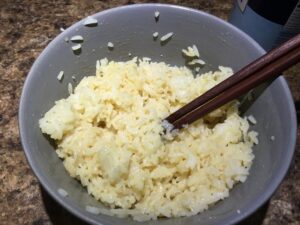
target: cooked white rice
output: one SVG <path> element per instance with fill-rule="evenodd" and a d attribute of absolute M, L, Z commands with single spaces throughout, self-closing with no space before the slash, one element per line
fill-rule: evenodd
<path fill-rule="evenodd" d="M 204 65 L 205 63 L 203 60 L 199 59 L 193 59 L 192 61 L 188 62 L 188 65 L 196 65 L 194 64 Z"/>
<path fill-rule="evenodd" d="M 71 95 L 73 92 L 73 87 L 71 83 L 68 83 L 68 93 Z"/>
<path fill-rule="evenodd" d="M 273 141 L 275 140 L 275 136 L 271 136 L 270 138 L 272 142 Z"/>
<path fill-rule="evenodd" d="M 110 49 L 114 48 L 114 44 L 112 42 L 108 42 L 107 47 L 108 45 L 109 50 Z"/>
<path fill-rule="evenodd" d="M 84 39 L 83 38 L 81 35 L 76 35 L 70 38 L 72 39 L 69 39 L 73 42 L 83 42 Z"/>
<path fill-rule="evenodd" d="M 229 196 L 229 191 L 236 182 L 245 182 L 253 159 L 252 149 L 253 143 L 258 143 L 257 135 L 254 131 L 248 132 L 249 126 L 247 119 L 241 118 L 238 114 L 237 102 L 234 101 L 218 109 L 192 124 L 179 131 L 177 135 L 169 140 L 162 137 L 163 127 L 161 122 L 164 118 L 190 101 L 208 90 L 232 74 L 232 69 L 220 66 L 218 71 L 205 73 L 200 76 L 194 77 L 191 71 L 185 67 L 171 67 L 164 63 L 158 63 L 141 60 L 138 64 L 136 58 L 127 62 L 109 62 L 105 59 L 97 62 L 96 75 L 83 78 L 69 98 L 58 100 L 39 122 L 42 131 L 58 142 L 57 154 L 63 159 L 64 166 L 71 176 L 80 180 L 90 194 L 110 208 L 100 212 L 122 217 L 130 215 L 136 220 L 147 220 L 159 217 L 174 217 L 194 215 L 205 210 L 212 204 Z M 93 213 L 100 213 L 99 208 L 86 208 Z"/>
<path fill-rule="evenodd" d="M 153 34 L 153 38 L 157 38 L 159 35 L 159 33 L 158 32 L 154 32 Z"/>
<path fill-rule="evenodd" d="M 159 11 L 155 11 L 154 16 L 157 21 L 159 17 L 160 16 L 160 12 Z"/>
<path fill-rule="evenodd" d="M 182 49 L 182 51 L 184 54 L 185 55 L 188 57 L 195 57 L 199 58 L 200 56 L 198 49 L 196 45 L 192 45 L 194 46 L 189 47 L 191 46 L 186 47 L 188 48 L 186 49 Z"/>
<path fill-rule="evenodd" d="M 59 194 L 63 197 L 67 197 L 68 196 L 68 192 L 65 190 L 61 188 L 60 188 L 57 190 Z"/>
<path fill-rule="evenodd" d="M 100 208 L 95 207 L 87 205 L 86 207 L 86 211 L 87 211 L 93 214 L 99 214 L 101 212 Z"/>
<path fill-rule="evenodd" d="M 80 49 L 81 51 L 82 45 L 81 44 L 77 44 L 73 46 L 72 45 L 72 50 L 75 52 L 79 51 Z"/>
<path fill-rule="evenodd" d="M 168 33 L 163 36 L 162 36 L 160 40 L 162 41 L 160 42 L 164 42 L 170 39 L 171 39 L 174 34 L 173 32 L 170 32 Z"/>
<path fill-rule="evenodd" d="M 248 118 L 249 122 L 253 124 L 257 124 L 257 122 L 253 115 L 249 115 Z"/>
<path fill-rule="evenodd" d="M 83 24 L 86 26 L 96 26 L 98 23 L 97 19 L 94 18 L 90 16 L 89 16 L 84 20 Z"/>
<path fill-rule="evenodd" d="M 62 80 L 64 75 L 64 71 L 60 71 L 58 75 L 57 74 L 57 78 L 60 82 Z"/>

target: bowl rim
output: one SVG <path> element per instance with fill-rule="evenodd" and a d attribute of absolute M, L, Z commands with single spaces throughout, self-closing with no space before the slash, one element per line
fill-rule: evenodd
<path fill-rule="evenodd" d="M 19 104 L 19 110 L 18 114 L 19 120 L 19 130 L 21 142 L 27 160 L 32 170 L 42 186 L 49 194 L 53 199 L 75 216 L 91 224 L 103 224 L 98 221 L 84 215 L 79 207 L 68 204 L 59 194 L 56 190 L 51 189 L 47 180 L 41 173 L 38 168 L 34 163 L 31 156 L 31 153 L 28 141 L 24 136 L 25 130 L 25 126 L 24 122 L 26 119 L 24 115 L 24 107 L 27 89 L 28 89 L 35 72 L 39 59 L 45 56 L 50 48 L 58 43 L 63 38 L 64 32 L 62 32 L 53 39 L 43 50 L 33 64 L 26 78 L 23 86 Z M 245 219 L 252 214 L 258 209 L 267 201 L 268 201 L 277 189 L 287 173 L 291 163 L 294 153 L 296 144 L 297 132 L 297 123 L 296 112 L 292 95 L 285 78 L 281 76 L 278 79 L 280 85 L 287 97 L 288 107 L 288 111 L 290 112 L 291 128 L 291 133 L 293 134 L 290 138 L 289 146 L 286 148 L 291 150 L 287 152 L 285 163 L 282 168 L 269 186 L 267 190 L 265 190 L 258 196 L 256 200 L 251 203 L 247 210 L 235 215 L 228 220 L 226 224 L 235 224 Z M 228 27 L 238 33 L 254 45 L 261 55 L 265 53 L 265 51 L 260 45 L 244 32 L 234 26 L 226 21 L 213 15 L 200 10 L 182 6 L 170 4 L 154 3 L 146 3 L 142 4 L 124 5 L 108 9 L 89 15 L 94 17 L 113 12 L 136 8 L 137 9 L 146 7 L 153 8 L 157 8 L 158 11 L 160 7 L 169 8 L 173 8 L 179 10 L 187 11 L 196 14 L 200 14 Z M 70 26 L 65 30 L 72 30 L 81 25 L 82 21 L 86 18 L 84 18 Z"/>

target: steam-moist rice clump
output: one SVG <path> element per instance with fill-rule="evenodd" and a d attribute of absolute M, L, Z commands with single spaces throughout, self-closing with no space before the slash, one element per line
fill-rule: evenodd
<path fill-rule="evenodd" d="M 229 196 L 229 191 L 236 182 L 245 182 L 253 159 L 252 149 L 253 143 L 257 143 L 256 132 L 248 130 L 249 126 L 247 119 L 241 118 L 238 114 L 238 102 L 234 101 L 218 109 L 183 129 L 171 138 L 163 138 L 163 128 L 161 121 L 171 113 L 205 92 L 232 74 L 232 69 L 220 66 L 218 71 L 205 73 L 200 76 L 194 77 L 191 71 L 185 67 L 172 67 L 162 62 L 158 63 L 134 59 L 127 62 L 108 62 L 105 58 L 97 63 L 96 75 L 83 78 L 69 98 L 58 100 L 39 122 L 42 132 L 47 134 L 57 142 L 57 154 L 63 161 L 65 167 L 72 177 L 77 178 L 87 188 L 88 192 L 112 210 L 101 210 L 107 214 L 122 216 L 132 215 L 135 220 L 155 219 L 159 217 L 174 217 L 194 215 L 206 209 L 212 204 Z"/>

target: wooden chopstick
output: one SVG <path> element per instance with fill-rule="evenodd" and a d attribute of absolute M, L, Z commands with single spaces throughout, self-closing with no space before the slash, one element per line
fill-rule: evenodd
<path fill-rule="evenodd" d="M 194 110 L 206 102 L 212 99 L 226 90 L 245 79 L 265 66 L 269 64 L 273 61 L 281 57 L 300 45 L 300 34 L 293 38 L 283 44 L 279 47 L 274 49 L 268 53 L 259 58 L 240 70 L 232 76 L 217 85 L 202 95 L 181 108 L 170 115 L 166 119 L 169 123 L 173 123 L 178 119 Z"/>
<path fill-rule="evenodd" d="M 287 42 L 245 67 L 237 73 L 219 84 L 204 94 L 197 98 L 166 118 L 168 122 L 174 125 L 174 129 L 178 129 L 185 125 L 193 122 L 208 113 L 230 101 L 249 91 L 259 84 L 276 77 L 280 75 L 284 70 L 300 61 L 300 35 L 297 35 L 296 37 Z"/>

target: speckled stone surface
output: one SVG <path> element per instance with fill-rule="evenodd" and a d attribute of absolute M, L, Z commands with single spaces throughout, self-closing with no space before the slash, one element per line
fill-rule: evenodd
<path fill-rule="evenodd" d="M 0 7 L 0 225 L 28 224 L 37 225 L 64 224 L 68 225 L 85 224 L 69 213 L 52 200 L 49 196 L 40 186 L 32 172 L 26 160 L 20 144 L 18 129 L 18 120 L 17 116 L 19 99 L 23 83 L 32 64 L 42 50 L 59 32 L 59 27 L 67 27 L 86 16 L 105 9 L 121 5 L 145 2 L 151 2 L 144 0 L 114 0 L 110 1 L 82 0 L 0 0 Z M 296 225 L 300 224 L 300 130 L 298 127 L 298 139 L 296 152 L 292 166 L 284 181 L 270 201 L 253 215 L 241 224 L 276 224 L 285 224 Z M 167 1 L 151 1 L 177 4 L 200 9 L 222 18 L 226 19 L 232 6 L 232 1 L 228 0 L 169 0 Z M 286 75 L 296 101 L 300 101 L 300 64 L 288 71 Z"/>

